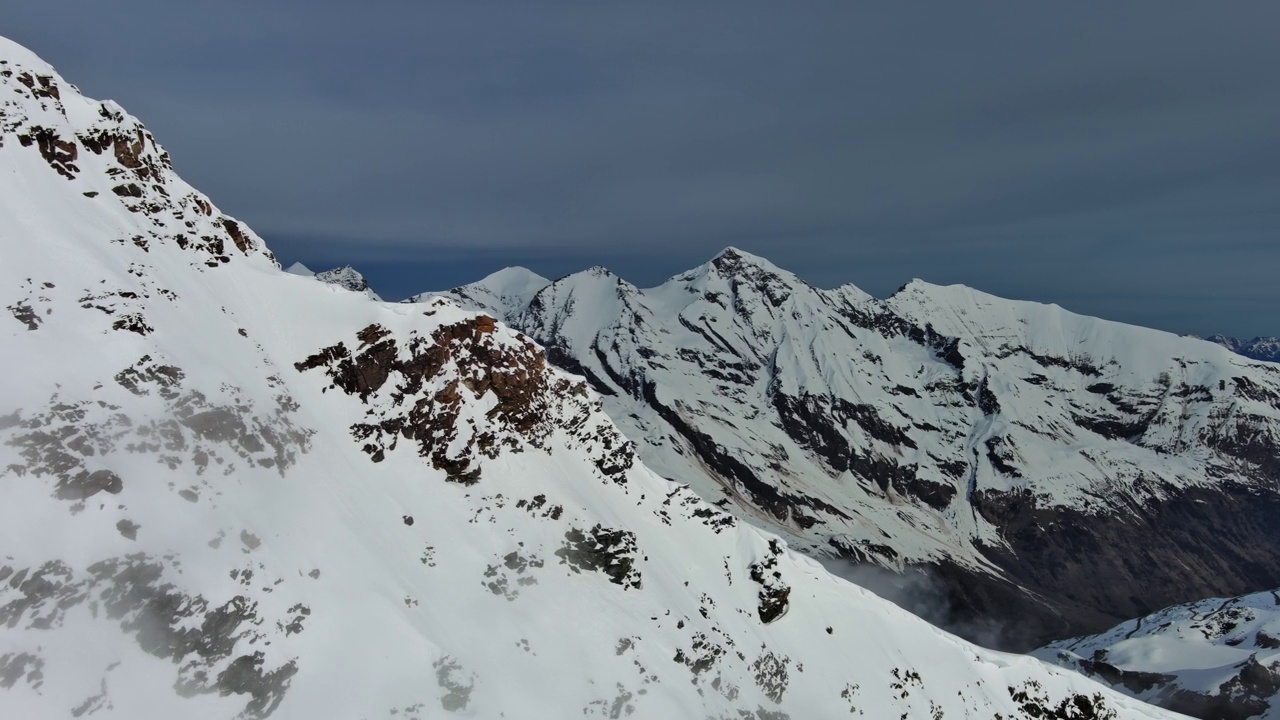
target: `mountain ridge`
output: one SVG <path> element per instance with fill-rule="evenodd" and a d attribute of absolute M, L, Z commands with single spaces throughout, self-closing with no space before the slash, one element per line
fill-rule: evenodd
<path fill-rule="evenodd" d="M 480 282 L 440 294 L 502 316 L 548 348 L 548 360 L 589 379 L 626 435 L 636 440 L 647 464 L 818 556 L 834 555 L 899 570 L 915 566 L 940 577 L 962 621 L 984 620 L 1016 610 L 1038 617 L 1012 645 L 1090 630 L 1178 601 L 1275 584 L 1280 537 L 1266 522 L 1266 509 L 1280 507 L 1276 494 L 1280 376 L 1272 367 L 1239 359 L 1217 346 L 1150 329 L 1078 315 L 1054 305 L 1004 300 L 974 289 L 912 281 L 888 298 L 879 300 L 850 285 L 822 290 L 754 255 L 729 247 L 712 259 L 653 288 L 640 289 L 607 271 L 590 270 L 556 279 L 534 293 L 499 299 Z M 1241 518 L 1248 540 L 1213 549 L 1211 518 Z M 1134 575 L 1118 546 L 1147 547 L 1153 558 L 1145 578 Z M 1106 583 L 1056 579 L 1043 568 L 1065 565 L 1084 578 L 1105 577 Z M 1220 579 L 1210 570 L 1214 556 L 1233 570 Z M 1208 502 L 1205 520 L 1189 511 Z"/>
<path fill-rule="evenodd" d="M 1249 358 L 1262 361 L 1280 363 L 1280 337 L 1268 336 L 1257 336 L 1248 340 L 1217 334 L 1209 336 L 1205 340 L 1221 345 L 1236 353 Z"/>

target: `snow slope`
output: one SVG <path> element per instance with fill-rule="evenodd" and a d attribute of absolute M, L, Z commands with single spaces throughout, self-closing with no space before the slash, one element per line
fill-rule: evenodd
<path fill-rule="evenodd" d="M 465 308 L 494 313 L 497 318 L 509 322 L 524 309 L 538 292 L 548 285 L 551 281 L 523 267 L 510 267 L 498 271 L 471 285 L 455 288 L 449 292 L 453 300 Z M 404 300 L 409 303 L 429 301 L 439 293 L 425 293 Z"/>
<path fill-rule="evenodd" d="M 539 347 L 499 322 L 446 301 L 392 306 L 281 271 L 261 240 L 179 179 L 149 132 L 114 104 L 88 101 L 30 52 L 0 39 L 0 287 L 6 295 L 0 376 L 0 717 L 297 717 L 657 718 L 1002 717 L 1158 718 L 1171 716 L 1037 660 L 978 649 L 851 585 L 644 467 L 581 380 L 548 366 Z"/>
<path fill-rule="evenodd" d="M 1070 313 L 1055 306 L 1005 300 L 963 287 L 939 287 L 915 280 L 885 301 L 854 288 L 818 289 L 762 258 L 732 248 L 656 288 L 640 289 L 598 266 L 557 280 L 530 295 L 538 281 L 515 293 L 501 274 L 442 295 L 503 317 L 547 347 L 551 362 L 590 379 L 615 422 L 638 444 L 642 460 L 661 474 L 690 485 L 704 498 L 785 537 L 804 552 L 893 568 L 923 567 L 941 583 L 953 616 L 987 627 L 999 623 L 1005 646 L 1094 630 L 1172 602 L 1280 583 L 1280 531 L 1269 519 L 1280 506 L 1280 368 L 1238 357 L 1211 343 Z M 1216 543 L 1216 527 L 1228 517 L 1242 528 L 1238 538 Z M 1125 553 L 1135 546 L 1145 555 L 1139 564 Z"/>
<path fill-rule="evenodd" d="M 1055 642 L 1036 652 L 1037 656 L 1094 677 L 1136 697 L 1206 719 L 1233 720 L 1251 717 L 1280 718 L 1280 591 L 1267 591 L 1238 597 L 1209 599 L 1172 607 L 1121 624 L 1098 635 Z"/>

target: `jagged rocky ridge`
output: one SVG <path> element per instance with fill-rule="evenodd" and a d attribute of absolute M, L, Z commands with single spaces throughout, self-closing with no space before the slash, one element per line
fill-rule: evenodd
<path fill-rule="evenodd" d="M 7 717 L 499 717 L 808 718 L 840 716 L 1150 718 L 1171 716 L 1039 661 L 976 649 L 849 584 L 643 465 L 583 381 L 548 365 L 543 349 L 493 318 L 446 301 L 391 306 L 282 272 L 258 237 L 179 179 L 149 132 L 115 105 L 87 100 L 30 52 L 0 39 L 0 290 L 6 294 L 0 373 L 0 715 Z"/>
<path fill-rule="evenodd" d="M 1235 353 L 1257 360 L 1280 363 L 1280 337 L 1259 336 L 1248 340 L 1217 334 L 1209 336 L 1206 340 L 1223 346 Z"/>
<path fill-rule="evenodd" d="M 1266 591 L 1243 596 L 1209 599 L 1172 607 L 1121 624 L 1098 635 L 1055 642 L 1034 653 L 1041 658 L 1081 672 L 1137 698 L 1207 720 L 1242 720 L 1253 717 L 1274 718 L 1280 707 L 1280 591 Z"/>
<path fill-rule="evenodd" d="M 1093 631 L 1171 603 L 1280 584 L 1280 527 L 1271 520 L 1280 509 L 1280 367 L 1247 360 L 1211 343 L 1069 313 L 1056 306 L 1004 300 L 961 286 L 941 287 L 915 280 L 884 301 L 850 286 L 821 290 L 749 253 L 730 248 L 707 263 L 652 289 L 640 289 L 600 267 L 548 282 L 517 267 L 443 295 L 503 318 L 545 346 L 550 362 L 587 378 L 648 466 L 693 488 L 707 500 L 782 536 L 807 553 L 929 575 L 946 596 L 942 621 L 978 640 L 1025 649 L 1051 639 Z"/>

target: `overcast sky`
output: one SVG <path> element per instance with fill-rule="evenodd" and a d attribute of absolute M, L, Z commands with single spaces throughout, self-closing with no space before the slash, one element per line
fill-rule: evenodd
<path fill-rule="evenodd" d="M 913 277 L 1062 305 L 1073 310 L 1183 333 L 1280 334 L 1280 2 L 1236 2 L 732 2 L 328 2 L 7 0 L 0 32 L 36 51 L 91 97 L 115 99 L 144 121 L 171 153 L 182 176 L 257 230 L 287 263 L 298 259 L 318 270 L 349 261 L 389 298 L 468 282 L 506 265 L 521 264 L 553 277 L 601 263 L 640 285 L 654 285 L 732 245 L 760 254 L 822 286 L 851 282 L 881 297 Z"/>

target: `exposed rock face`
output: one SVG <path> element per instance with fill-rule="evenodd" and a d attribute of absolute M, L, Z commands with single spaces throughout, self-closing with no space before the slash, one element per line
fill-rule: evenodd
<path fill-rule="evenodd" d="M 1011 503 L 999 516 L 992 507 L 982 510 L 1004 519 L 1012 551 L 992 548 L 986 552 L 1031 590 L 1052 597 L 1051 605 L 1072 622 L 1065 631 L 1107 623 L 1114 614 L 1149 612 L 1149 607 L 1183 601 L 1188 595 L 1212 596 L 1223 588 L 1246 590 L 1274 583 L 1276 546 L 1280 546 L 1280 529 L 1274 519 L 1280 511 L 1280 499 L 1273 493 L 1227 481 L 1215 488 L 1193 487 L 1177 491 L 1158 501 L 1152 501 L 1125 514 L 1098 515 L 1063 509 L 1042 509 Z M 1094 608 L 1107 608 L 1111 612 L 1086 612 Z"/>
<path fill-rule="evenodd" d="M 635 534 L 627 531 L 606 529 L 598 525 L 586 532 L 572 527 L 565 535 L 565 545 L 554 554 L 576 571 L 583 570 L 601 572 L 607 575 L 612 583 L 627 588 L 641 589 L 641 574 L 634 568 L 636 547 Z"/>
<path fill-rule="evenodd" d="M 776 569 L 778 556 L 782 554 L 781 544 L 776 540 L 771 542 L 766 558 L 750 565 L 751 580 L 760 586 L 758 614 L 762 622 L 769 623 L 781 618 L 788 610 L 791 588 L 782 582 L 782 576 Z"/>
<path fill-rule="evenodd" d="M 288 273 L 310 278 L 354 292 L 360 293 L 375 301 L 382 300 L 371 288 L 363 275 L 349 265 L 343 266 L 326 271 L 315 273 L 301 263 L 294 263 L 286 269 Z"/>
<path fill-rule="evenodd" d="M 443 295 L 508 320 L 546 347 L 548 361 L 586 378 L 646 463 L 691 486 L 705 498 L 783 536 L 807 552 L 893 568 L 923 567 L 940 582 L 958 631 L 1001 624 L 1000 645 L 1017 648 L 1102 627 L 1170 603 L 1280 584 L 1280 532 L 1266 520 L 1280 498 L 1280 367 L 1247 361 L 1201 341 L 1075 315 L 1052 306 L 1002 300 L 965 288 L 912 283 L 884 301 L 849 286 L 822 291 L 748 253 L 732 249 L 654 289 L 640 290 L 600 267 L 550 282 L 514 268 Z"/>
<path fill-rule="evenodd" d="M 338 286 L 354 292 L 363 293 L 375 300 L 381 299 L 372 290 L 364 277 L 351 266 L 347 265 L 327 271 L 316 273 L 315 278 L 319 281 Z"/>
<path fill-rule="evenodd" d="M 479 480 L 479 469 L 471 466 L 479 454 L 494 459 L 502 449 L 517 448 L 516 439 L 540 448 L 555 426 L 550 420 L 554 416 L 581 430 L 578 439 L 584 449 L 590 449 L 601 474 L 618 479 L 635 462 L 631 444 L 613 430 L 588 421 L 594 406 L 587 398 L 585 385 L 551 377 L 540 349 L 526 341 L 514 347 L 494 339 L 495 319 L 483 315 L 434 329 L 429 339 L 412 333 L 402 350 L 388 329 L 374 324 L 357 333 L 359 344 L 354 354 L 341 342 L 294 365 L 299 372 L 324 367 L 334 386 L 372 406 L 365 414 L 370 421 L 352 424 L 352 434 L 376 463 L 403 438 L 417 443 L 421 457 L 429 458 L 434 468 L 445 471 L 451 481 L 471 485 Z M 464 420 L 465 405 L 490 393 L 495 400 L 483 426 Z M 393 376 L 399 379 L 387 392 L 380 392 Z M 391 406 L 376 402 L 378 396 L 391 398 Z"/>

